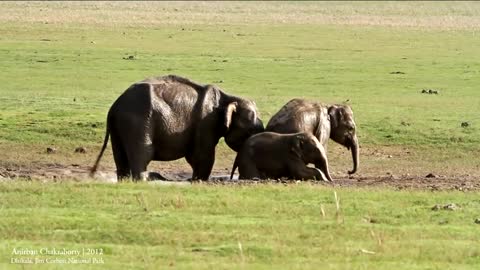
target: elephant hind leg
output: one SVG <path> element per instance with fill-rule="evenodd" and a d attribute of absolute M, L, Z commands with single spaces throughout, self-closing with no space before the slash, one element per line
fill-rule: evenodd
<path fill-rule="evenodd" d="M 112 151 L 116 167 L 117 179 L 117 181 L 120 181 L 131 178 L 131 173 L 127 154 L 119 139 L 116 135 L 112 133 L 111 136 Z"/>
<path fill-rule="evenodd" d="M 139 147 L 132 147 L 128 153 L 129 161 L 132 177 L 134 181 L 146 181 L 148 177 L 147 167 L 150 162 L 153 158 L 154 151 L 152 144 L 147 146 Z"/>

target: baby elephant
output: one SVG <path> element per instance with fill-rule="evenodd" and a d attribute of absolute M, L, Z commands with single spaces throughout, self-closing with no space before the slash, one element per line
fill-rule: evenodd
<path fill-rule="evenodd" d="M 332 181 L 328 168 L 328 160 L 324 149 L 316 137 L 309 133 L 303 133 L 283 134 L 272 132 L 264 132 L 252 136 L 246 141 L 238 153 L 234 162 L 231 175 L 231 180 L 237 167 L 239 168 L 239 179 L 276 179 L 284 177 L 291 179 L 312 179 L 328 181 Z M 316 169 L 306 166 L 311 163 L 315 164 Z"/>

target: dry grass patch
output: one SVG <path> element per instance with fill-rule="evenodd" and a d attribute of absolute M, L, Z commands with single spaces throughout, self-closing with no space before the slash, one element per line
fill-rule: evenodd
<path fill-rule="evenodd" d="M 243 25 L 250 24 L 281 24 L 348 25 L 405 27 L 444 29 L 478 29 L 480 22 L 480 4 L 476 2 L 302 2 L 153 2 L 146 1 L 130 2 L 92 2 L 88 1 L 76 2 L 55 2 L 0 2 L 0 22 L 16 22 L 62 24 L 78 24 L 96 26 L 123 26 L 148 27 L 168 24 L 181 25 L 204 24 L 214 25 L 223 24 Z"/>

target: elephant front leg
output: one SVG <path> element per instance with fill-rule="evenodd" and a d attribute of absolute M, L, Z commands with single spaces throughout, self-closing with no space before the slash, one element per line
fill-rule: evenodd
<path fill-rule="evenodd" d="M 243 180 L 247 179 L 249 180 L 264 179 L 266 178 L 263 173 L 260 173 L 255 163 L 250 159 L 251 160 L 245 160 L 241 161 L 238 168 L 239 170 L 239 179 Z"/>
<path fill-rule="evenodd" d="M 193 169 L 192 180 L 208 180 L 210 176 L 214 164 L 215 158 L 215 148 L 218 143 L 219 138 L 212 134 L 212 127 L 208 125 L 204 125 L 197 130 L 194 139 L 194 146 L 191 152 L 187 156 L 187 160 Z"/>
<path fill-rule="evenodd" d="M 322 162 L 318 162 L 316 163 L 315 164 L 315 168 L 319 169 L 322 174 L 324 175 L 327 180 L 326 181 L 334 182 L 330 174 L 328 166 L 328 163 Z"/>
<path fill-rule="evenodd" d="M 328 159 L 326 153 L 325 149 L 321 144 L 319 145 L 318 146 L 320 151 L 320 155 L 319 159 L 315 162 L 315 167 L 319 169 L 325 176 L 328 181 L 332 182 L 333 180 L 330 174 L 329 167 Z"/>
<path fill-rule="evenodd" d="M 289 165 L 291 176 L 296 179 L 302 180 L 306 180 L 311 179 L 318 180 L 329 181 L 328 179 L 322 171 L 316 168 L 312 168 L 305 166 L 307 165 L 300 161 L 296 161 Z"/>
<path fill-rule="evenodd" d="M 194 154 L 190 155 L 186 157 L 187 161 L 190 165 L 193 171 L 192 176 L 192 180 L 208 180 L 210 176 L 214 164 L 215 156 L 215 149 L 209 151 L 201 150 L 195 151 Z"/>
<path fill-rule="evenodd" d="M 305 167 L 304 169 L 299 171 L 297 174 L 298 179 L 306 180 L 310 179 L 317 180 L 321 180 L 327 182 L 329 182 L 328 178 L 325 175 L 322 171 L 316 168 Z"/>

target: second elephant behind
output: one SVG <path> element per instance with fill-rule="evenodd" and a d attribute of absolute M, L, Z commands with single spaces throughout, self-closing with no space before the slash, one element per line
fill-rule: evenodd
<path fill-rule="evenodd" d="M 266 127 L 266 131 L 276 132 L 285 134 L 290 133 L 303 132 L 312 133 L 326 150 L 328 138 L 330 138 L 336 142 L 344 146 L 351 151 L 353 162 L 353 169 L 347 173 L 352 174 L 356 172 L 359 164 L 359 145 L 356 133 L 356 125 L 353 116 L 353 110 L 347 105 L 328 105 L 302 99 L 293 99 L 288 102 L 271 118 Z"/>
<path fill-rule="evenodd" d="M 236 156 L 232 170 L 231 180 L 237 167 L 239 168 L 239 179 L 276 179 L 283 178 L 303 180 L 312 179 L 328 181 L 332 181 L 328 168 L 328 160 L 324 149 L 316 137 L 309 133 L 282 134 L 271 132 L 263 132 L 252 136 L 246 141 Z M 314 164 L 316 168 L 307 167 L 308 164 Z"/>

